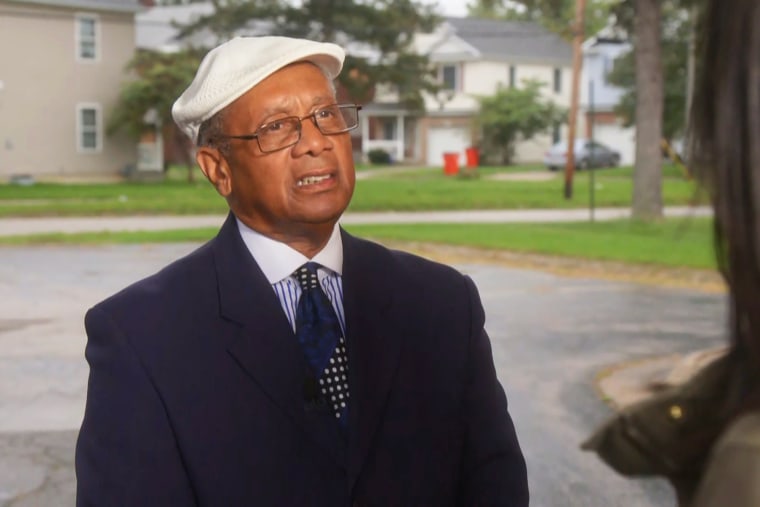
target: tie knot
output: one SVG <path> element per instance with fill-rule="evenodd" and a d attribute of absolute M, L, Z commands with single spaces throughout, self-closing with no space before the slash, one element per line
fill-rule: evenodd
<path fill-rule="evenodd" d="M 308 262 L 297 269 L 294 273 L 294 275 L 303 291 L 309 290 L 318 287 L 319 285 L 317 270 L 320 265 L 314 262 Z"/>

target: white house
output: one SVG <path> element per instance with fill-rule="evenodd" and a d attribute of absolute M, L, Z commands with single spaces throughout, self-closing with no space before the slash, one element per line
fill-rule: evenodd
<path fill-rule="evenodd" d="M 624 34 L 606 28 L 583 44 L 583 71 L 581 77 L 580 104 L 580 119 L 582 136 L 588 138 L 592 136 L 597 141 L 608 146 L 621 154 L 621 163 L 625 165 L 634 163 L 635 153 L 635 127 L 623 127 L 623 120 L 613 111 L 623 95 L 624 90 L 609 83 L 607 77 L 613 66 L 615 59 L 633 49 Z"/>
<path fill-rule="evenodd" d="M 467 147 L 477 144 L 479 136 L 473 121 L 479 109 L 477 97 L 491 95 L 501 86 L 520 86 L 524 79 L 536 79 L 547 84 L 543 89 L 545 98 L 565 107 L 569 107 L 572 54 L 570 45 L 554 34 L 533 23 L 487 20 L 472 18 L 448 18 L 431 34 L 418 34 L 415 41 L 415 49 L 426 56 L 436 65 L 443 90 L 435 96 L 425 96 L 425 112 L 406 111 L 398 102 L 393 90 L 378 90 L 373 103 L 367 104 L 362 112 L 362 151 L 366 153 L 375 148 L 389 149 L 394 159 L 441 166 L 444 152 L 456 152 L 463 155 Z M 548 147 L 562 136 L 559 124 L 553 132 L 519 143 L 515 156 L 515 162 L 538 162 Z"/>

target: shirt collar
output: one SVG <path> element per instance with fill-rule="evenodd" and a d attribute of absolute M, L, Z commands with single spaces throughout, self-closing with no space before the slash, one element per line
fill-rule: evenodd
<path fill-rule="evenodd" d="M 239 232 L 247 248 L 271 285 L 274 284 L 290 276 L 299 267 L 310 260 L 316 262 L 339 275 L 342 275 L 343 249 L 339 226 L 336 222 L 329 240 L 323 249 L 310 259 L 284 243 L 277 241 L 251 229 L 236 217 Z"/>

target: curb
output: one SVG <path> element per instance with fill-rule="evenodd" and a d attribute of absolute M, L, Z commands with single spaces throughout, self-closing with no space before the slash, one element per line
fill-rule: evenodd
<path fill-rule="evenodd" d="M 679 385 L 687 381 L 699 370 L 726 352 L 729 346 L 721 346 L 691 352 L 686 354 L 675 354 L 641 359 L 612 365 L 598 372 L 594 380 L 594 387 L 600 398 L 616 410 L 637 402 L 667 387 Z"/>

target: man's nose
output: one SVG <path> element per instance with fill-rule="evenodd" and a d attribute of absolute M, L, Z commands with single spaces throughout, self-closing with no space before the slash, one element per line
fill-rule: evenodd
<path fill-rule="evenodd" d="M 300 139 L 294 148 L 298 150 L 303 149 L 312 152 L 319 152 L 332 146 L 332 144 L 328 136 L 322 133 L 318 127 L 315 119 L 313 115 L 301 119 L 300 127 L 301 131 Z"/>

